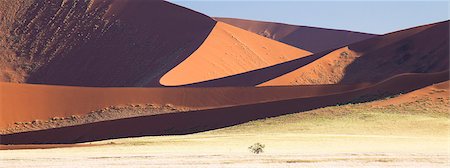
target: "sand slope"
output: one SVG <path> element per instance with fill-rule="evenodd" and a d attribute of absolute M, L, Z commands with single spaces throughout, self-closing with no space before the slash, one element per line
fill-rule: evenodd
<path fill-rule="evenodd" d="M 289 85 L 322 84 L 344 83 L 343 84 L 381 81 L 394 75 L 411 72 L 416 73 L 424 73 L 444 71 L 449 68 L 449 41 L 448 37 L 449 33 L 449 28 L 448 21 L 422 26 L 380 36 L 344 47 L 336 50 L 305 66 L 300 67 L 296 70 L 261 84 L 258 86 Z"/>
<path fill-rule="evenodd" d="M 162 85 L 170 86 L 183 85 L 205 81 L 237 74 L 253 70 L 258 69 L 310 55 L 312 53 L 272 40 L 268 39 L 227 24 L 222 22 L 218 22 L 204 43 L 192 55 L 162 77 L 160 81 Z"/>
<path fill-rule="evenodd" d="M 82 0 L 65 1 L 59 0 L 35 0 L 29 1 L 19 0 L 17 1 L 0 1 L 1 13 L 0 46 L 0 81 L 86 86 L 159 86 L 159 78 L 168 71 L 180 63 L 199 47 L 211 31 L 215 24 L 214 20 L 200 13 L 160 0 L 92 0 L 88 1 Z"/>
<path fill-rule="evenodd" d="M 376 36 L 376 35 L 364 33 L 341 30 L 326 29 L 322 28 L 302 26 L 290 25 L 286 24 L 269 22 L 248 20 L 231 18 L 213 18 L 215 19 L 241 28 L 272 39 L 315 53 L 320 52 L 325 50 L 339 47 L 363 40 Z"/>
<path fill-rule="evenodd" d="M 53 117 L 69 117 L 72 115 L 83 115 L 93 111 L 112 106 L 122 105 L 145 104 L 165 105 L 169 104 L 178 107 L 183 107 L 189 109 L 200 109 L 233 106 L 301 97 L 309 97 L 344 92 L 364 87 L 367 85 L 333 85 L 294 87 L 270 87 L 266 88 L 244 87 L 199 88 L 180 87 L 178 88 L 99 88 L 40 85 L 5 83 L 0 83 L 0 128 L 4 128 L 16 122 L 27 122 L 35 120 L 48 120 Z"/>
<path fill-rule="evenodd" d="M 371 104 L 377 106 L 388 106 L 401 104 L 415 102 L 427 101 L 436 102 L 447 102 L 450 97 L 450 81 L 447 81 L 439 83 L 433 85 L 422 88 L 406 94 L 402 94 L 397 96 L 396 97 L 384 100 L 372 102 Z"/>
<path fill-rule="evenodd" d="M 262 37 L 233 26 L 220 22 L 216 25 L 216 21 L 202 14 L 164 1 L 128 0 L 54 1 L 47 0 L 43 1 L 33 1 L 1 2 L 0 6 L 6 11 L 2 13 L 1 41 L 0 45 L 5 49 L 0 51 L 0 66 L 0 81 L 12 82 L 80 86 L 161 86 L 160 82 L 167 86 L 183 85 L 232 75 L 273 65 L 305 56 L 312 53 L 279 42 Z"/>
<path fill-rule="evenodd" d="M 436 83 L 447 81 L 449 74 L 447 70 L 446 72 L 425 74 L 403 74 L 371 86 L 345 92 L 338 92 L 334 94 L 328 94 L 287 99 L 273 99 L 269 101 L 243 105 L 201 110 L 194 110 L 185 112 L 161 114 L 99 122 L 59 128 L 3 135 L 0 136 L 2 144 L 19 144 L 42 143 L 70 143 L 83 142 L 106 139 L 150 135 L 184 134 L 220 128 L 262 118 L 298 112 L 331 105 L 369 101 L 379 99 L 386 96 L 407 92 L 427 86 Z M 199 97 L 200 100 L 208 101 L 209 98 Z M 240 91 L 242 96 L 247 94 Z M 252 97 L 259 97 L 253 94 Z"/>

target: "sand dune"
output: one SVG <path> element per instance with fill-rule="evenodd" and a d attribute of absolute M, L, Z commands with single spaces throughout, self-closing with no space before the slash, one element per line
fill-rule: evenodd
<path fill-rule="evenodd" d="M 0 1 L 2 23 L 0 31 L 0 43 L 5 49 L 0 50 L 0 81 L 83 86 L 160 86 L 158 82 L 161 76 L 184 60 L 201 45 L 215 25 L 215 21 L 207 16 L 185 8 L 160 0 L 95 0 L 87 1 L 83 0 L 63 1 L 20 0 L 16 1 Z"/>
<path fill-rule="evenodd" d="M 426 74 L 406 74 L 400 75 L 371 86 L 346 92 L 339 92 L 334 94 L 303 97 L 287 99 L 272 99 L 272 101 L 263 102 L 252 104 L 200 110 L 194 110 L 185 112 L 161 114 L 92 123 L 74 126 L 35 131 L 20 133 L 1 135 L 1 144 L 19 144 L 42 143 L 74 143 L 114 138 L 152 135 L 183 134 L 197 132 L 224 127 L 262 118 L 297 112 L 327 106 L 351 102 L 362 102 L 374 100 L 387 96 L 407 92 L 427 86 L 436 83 L 447 81 L 449 74 L 447 70 L 446 72 Z M 208 101 L 208 98 L 198 97 L 204 101 Z M 241 93 L 242 96 L 246 94 Z"/>
<path fill-rule="evenodd" d="M 190 109 L 203 109 L 248 104 L 301 97 L 307 97 L 331 94 L 341 92 L 349 91 L 367 86 L 368 85 L 326 85 L 295 87 L 277 87 L 257 88 L 253 87 L 191 88 L 187 87 L 171 88 L 101 88 L 75 87 L 40 85 L 5 83 L 0 83 L 0 98 L 1 102 L 0 111 L 0 128 L 5 128 L 12 125 L 16 122 L 27 122 L 35 120 L 48 120 L 53 117 L 69 117 L 73 115 L 83 115 L 100 109 L 118 105 L 125 106 L 136 104 L 172 105 L 176 107 L 180 107 Z"/>
<path fill-rule="evenodd" d="M 233 87 L 240 86 L 253 87 L 259 84 L 263 83 L 280 76 L 295 70 L 301 67 L 309 64 L 329 53 L 329 52 L 333 50 L 329 50 L 296 59 L 278 64 L 259 69 L 254 70 L 238 74 L 210 80 L 189 84 L 183 86 L 196 87 Z"/>
<path fill-rule="evenodd" d="M 416 102 L 427 101 L 435 102 L 436 101 L 440 102 L 444 102 L 450 98 L 450 81 L 446 81 L 440 83 L 425 87 L 406 94 L 399 95 L 393 98 L 388 99 L 379 101 L 372 102 L 371 104 L 377 106 L 385 106 L 396 105 L 400 104 Z"/>
<path fill-rule="evenodd" d="M 255 33 L 287 44 L 309 51 L 315 53 L 323 51 L 329 49 L 336 48 L 356 42 L 370 38 L 375 37 L 376 35 L 364 33 L 341 30 L 326 29 L 322 28 L 302 26 L 290 25 L 286 24 L 269 22 L 248 20 L 231 18 L 213 18 L 219 21 L 227 23 Z"/>
<path fill-rule="evenodd" d="M 377 82 L 398 74 L 407 73 L 424 73 L 444 71 L 449 69 L 449 41 L 448 37 L 449 33 L 449 28 L 448 21 L 422 26 L 401 31 L 379 36 L 338 49 L 309 64 L 291 72 L 261 84 L 258 86 L 291 85 L 318 84 L 327 84 L 340 83 L 345 84 L 367 82 Z"/>
<path fill-rule="evenodd" d="M 266 67 L 305 56 L 312 53 L 279 42 L 262 37 L 233 26 L 220 22 L 216 25 L 216 21 L 202 14 L 164 1 L 128 0 L 115 0 L 105 1 L 97 0 L 87 1 L 77 0 L 75 1 L 31 1 L 5 2 L 1 4 L 6 11 L 2 18 L 9 21 L 0 29 L 3 35 L 1 43 L 7 50 L 2 50 L 0 54 L 5 56 L 0 58 L 0 81 L 26 83 L 80 86 L 162 86 L 159 82 L 167 86 L 183 85 L 228 76 Z M 7 8 L 13 4 L 15 8 Z"/>
<path fill-rule="evenodd" d="M 312 53 L 272 40 L 268 39 L 227 24 L 226 23 L 218 22 L 204 43 L 190 56 L 162 77 L 160 81 L 162 85 L 170 86 L 183 85 L 205 81 L 237 74 L 266 67 L 310 55 Z"/>
<path fill-rule="evenodd" d="M 17 0 L 13 1 L 0 1 L 0 99 L 0 144 L 74 143 L 135 136 L 185 134 L 226 127 L 257 119 L 304 111 L 334 105 L 372 101 L 405 93 L 393 99 L 378 101 L 373 105 L 397 104 L 426 98 L 438 101 L 448 98 L 449 72 L 449 21 L 426 25 L 379 36 L 355 32 L 235 19 L 219 18 L 213 19 L 200 13 L 161 0 L 84 0 L 62 1 Z M 71 125 L 59 121 L 66 118 L 83 116 L 83 121 Z M 55 122 L 46 126 L 26 125 L 40 120 Z M 3 131 L 23 123 L 31 129 Z M 99 111 L 108 113 L 103 116 L 94 114 Z M 186 86 L 182 87 L 165 87 L 161 86 Z"/>

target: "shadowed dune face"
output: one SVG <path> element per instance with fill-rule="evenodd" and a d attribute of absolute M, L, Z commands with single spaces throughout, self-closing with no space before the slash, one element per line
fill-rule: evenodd
<path fill-rule="evenodd" d="M 276 41 L 262 37 L 222 22 L 218 22 L 208 37 L 199 49 L 195 51 L 192 55 L 162 77 L 160 81 L 161 85 L 172 86 L 183 85 L 205 81 L 237 74 L 274 65 L 280 63 L 303 57 L 311 54 L 311 53 Z"/>
<path fill-rule="evenodd" d="M 213 18 L 215 19 L 235 26 L 266 37 L 315 53 L 334 48 L 336 48 L 356 42 L 371 38 L 376 36 L 376 35 L 364 33 L 354 32 L 342 30 L 337 30 L 320 28 L 301 26 L 289 25 L 285 24 L 268 22 L 247 20 L 242 19 L 228 18 Z"/>
<path fill-rule="evenodd" d="M 404 73 L 425 73 L 445 71 L 449 69 L 449 27 L 448 21 L 414 28 L 380 36 L 344 47 L 336 50 L 309 64 L 291 72 L 261 84 L 258 86 L 291 85 L 320 84 L 336 84 L 363 83 L 367 82 L 371 83 L 380 81 L 393 76 Z"/>
<path fill-rule="evenodd" d="M 0 81 L 85 86 L 159 86 L 158 82 L 161 76 L 181 62 L 199 47 L 215 25 L 215 21 L 204 15 L 164 1 L 130 0 L 78 0 L 68 1 L 58 0 L 10 1 L 0 0 L 2 25 L 0 30 L 2 36 L 0 41 L 2 46 L 0 61 Z"/>
<path fill-rule="evenodd" d="M 351 102 L 362 102 L 374 100 L 395 94 L 408 92 L 436 83 L 447 81 L 449 73 L 445 72 L 429 74 L 403 74 L 371 86 L 345 92 L 338 92 L 335 94 L 287 99 L 272 99 L 272 101 L 259 103 L 201 110 L 196 110 L 178 113 L 169 113 L 99 122 L 59 128 L 11 134 L 0 135 L 1 144 L 70 143 L 85 142 L 115 138 L 132 137 L 150 135 L 186 134 L 220 128 L 246 122 L 252 120 L 292 113 L 327 106 Z M 244 92 L 239 95 L 246 95 Z M 204 101 L 209 100 L 205 97 Z"/>
<path fill-rule="evenodd" d="M 172 105 L 178 107 L 183 107 L 189 109 L 205 109 L 229 106 L 234 106 L 285 99 L 316 96 L 348 91 L 364 87 L 367 85 L 334 85 L 291 87 L 269 87 L 265 88 L 245 87 L 201 88 L 177 87 L 179 88 L 96 88 L 37 85 L 5 83 L 0 83 L 0 129 L 7 127 L 16 122 L 27 122 L 35 120 L 39 120 L 46 121 L 53 117 L 69 117 L 73 115 L 84 115 L 94 111 L 113 106 L 128 106 L 134 104 Z"/>

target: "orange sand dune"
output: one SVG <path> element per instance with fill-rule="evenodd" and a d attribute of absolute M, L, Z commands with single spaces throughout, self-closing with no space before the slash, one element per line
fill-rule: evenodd
<path fill-rule="evenodd" d="M 164 105 L 168 104 L 194 109 L 214 108 L 228 106 L 232 106 L 262 102 L 300 97 L 307 97 L 330 94 L 352 90 L 368 86 L 365 84 L 359 85 L 327 85 L 295 87 L 269 87 L 265 88 L 245 87 L 202 88 L 191 88 L 187 87 L 171 88 L 101 88 L 75 87 L 40 85 L 5 83 L 0 83 L 0 129 L 16 122 L 26 122 L 36 120 L 47 120 L 53 117 L 68 117 L 72 115 L 80 115 L 111 106 L 119 105 L 142 104 L 149 104 Z"/>
<path fill-rule="evenodd" d="M 183 112 L 173 113 L 167 113 L 105 121 L 91 123 L 72 126 L 17 133 L 0 135 L 1 140 L 0 144 L 24 144 L 47 143 L 76 143 L 107 139 L 151 135 L 183 134 L 209 130 L 228 126 L 243 123 L 251 120 L 298 112 L 326 106 L 352 102 L 352 103 L 369 101 L 400 93 L 404 93 L 436 83 L 447 81 L 449 80 L 449 71 L 444 72 L 424 74 L 402 74 L 373 85 L 347 91 L 313 96 L 301 96 L 303 92 L 309 90 L 308 86 L 290 87 L 286 91 L 293 92 L 297 90 L 299 94 L 297 98 L 294 96 L 289 99 L 271 98 L 273 100 L 249 104 Z M 259 88 L 259 94 L 264 93 L 270 95 L 274 95 L 280 92 L 274 87 Z M 237 101 L 244 100 L 247 95 L 244 91 L 250 88 L 236 88 L 240 94 L 233 98 Z M 196 99 L 190 98 L 186 100 L 192 100 L 208 102 L 210 98 L 199 94 Z M 110 90 L 107 92 L 114 92 L 131 93 L 130 89 L 123 89 L 120 91 L 114 91 Z M 254 92 L 251 97 L 262 97 Z M 186 93 L 183 97 L 189 97 L 195 95 Z M 42 87 L 40 86 L 30 85 L 30 87 Z M 81 91 L 80 89 L 69 88 L 74 90 Z M 88 93 L 96 92 L 91 89 Z M 326 86 L 320 90 L 327 90 Z M 211 92 L 205 95 L 212 95 Z M 106 97 L 102 101 L 107 101 Z M 113 96 L 105 94 L 108 97 Z M 232 98 L 230 95 L 226 98 Z M 14 114 L 17 116 L 21 114 Z"/>
<path fill-rule="evenodd" d="M 386 99 L 387 100 L 378 101 L 371 103 L 372 105 L 379 106 L 383 106 L 400 104 L 405 103 L 418 101 L 425 100 L 440 101 L 444 101 L 444 99 L 449 99 L 450 97 L 450 81 L 446 81 L 444 82 L 443 82 L 419 89 L 409 93 L 400 95 L 394 98 Z"/>
<path fill-rule="evenodd" d="M 381 81 L 394 75 L 411 72 L 416 73 L 424 73 L 444 71 L 449 69 L 449 21 L 427 25 L 379 36 L 338 49 L 303 67 L 259 85 L 260 86 L 291 85 L 320 84 L 333 84 L 340 83 L 345 84 L 367 82 L 371 83 Z"/>
<path fill-rule="evenodd" d="M 0 16 L 2 20 L 0 28 L 0 46 L 6 50 L 0 50 L 0 81 L 83 86 L 160 86 L 159 81 L 160 77 L 184 60 L 201 45 L 215 25 L 215 20 L 189 9 L 160 0 L 93 0 L 89 1 L 79 0 L 60 1 L 48 0 L 16 0 L 12 1 L 0 1 Z"/>
<path fill-rule="evenodd" d="M 0 7 L 5 8 L 6 14 L 1 16 L 9 21 L 0 28 L 0 45 L 8 49 L 0 52 L 5 57 L 0 57 L 0 81 L 25 83 L 79 86 L 161 86 L 161 84 L 168 86 L 183 85 L 228 76 L 266 67 L 305 56 L 312 53 L 275 41 L 265 38 L 224 23 L 219 23 L 205 15 L 164 1 L 132 0 L 53 1 L 49 0 L 40 1 L 34 0 L 28 2 L 20 0 L 16 2 L 1 2 Z M 10 9 L 6 6 L 15 6 Z"/>
<path fill-rule="evenodd" d="M 248 20 L 231 18 L 213 18 L 219 21 L 224 22 L 272 39 L 315 53 L 320 52 L 329 49 L 337 48 L 346 45 L 363 40 L 376 36 L 376 35 L 364 33 L 341 30 L 326 29 L 322 28 L 302 26 L 290 25 L 286 24 L 269 22 Z"/>
<path fill-rule="evenodd" d="M 312 53 L 272 40 L 268 39 L 227 24 L 226 23 L 218 22 L 204 43 L 193 54 L 162 77 L 160 81 L 161 85 L 172 86 L 183 85 L 205 81 L 237 74 L 274 65 L 309 55 Z"/>

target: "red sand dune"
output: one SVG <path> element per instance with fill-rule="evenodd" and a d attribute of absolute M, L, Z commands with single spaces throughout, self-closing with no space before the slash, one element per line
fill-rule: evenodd
<path fill-rule="evenodd" d="M 5 5 L 14 5 L 18 7 L 7 10 L 11 13 L 22 13 L 17 11 L 26 11 L 19 15 L 7 14 L 10 23 L 0 29 L 1 34 L 5 34 L 0 43 L 9 50 L 1 51 L 0 64 L 0 81 L 80 86 L 161 86 L 160 82 L 164 85 L 172 86 L 188 84 L 232 75 L 273 65 L 305 56 L 312 53 L 269 39 L 265 38 L 221 22 L 217 23 L 209 17 L 188 9 L 163 1 L 132 0 L 54 1 L 36 1 L 20 3 L 22 1 Z"/>
<path fill-rule="evenodd" d="M 161 85 L 172 86 L 183 85 L 205 81 L 228 76 L 266 67 L 310 55 L 312 53 L 269 39 L 268 39 L 227 24 L 226 23 L 218 22 L 204 43 L 189 57 L 163 76 L 160 81 Z"/>
<path fill-rule="evenodd" d="M 217 18 L 232 25 L 216 21 L 200 13 L 163 1 L 133 0 L 85 0 L 63 1 L 16 0 L 0 2 L 0 47 L 0 80 L 13 83 L 0 82 L 0 129 L 6 129 L 18 122 L 82 115 L 107 107 L 134 104 L 172 105 L 186 108 L 191 111 L 167 113 L 163 112 L 152 115 L 103 121 L 51 129 L 0 135 L 0 144 L 70 143 L 134 136 L 180 134 L 203 131 L 233 125 L 256 119 L 303 111 L 342 103 L 370 101 L 396 94 L 408 92 L 441 82 L 448 82 L 407 94 L 398 99 L 409 99 L 408 95 L 420 94 L 449 85 L 449 22 L 436 23 L 378 36 L 360 33 L 245 20 Z M 221 87 L 199 88 L 192 87 L 140 88 L 135 86 L 254 86 L 258 84 L 272 87 Z M 81 87 L 23 84 L 16 83 L 30 83 L 81 86 L 117 86 L 113 87 Z M 273 85 L 304 85 L 300 86 L 277 86 Z M 237 26 L 256 33 L 243 30 Z"/>
<path fill-rule="evenodd" d="M 233 87 L 240 86 L 253 87 L 257 85 L 290 72 L 293 71 L 314 61 L 329 53 L 332 50 L 329 50 L 296 59 L 267 67 L 238 74 L 210 80 L 206 81 L 189 84 L 183 86 L 196 87 Z"/>
<path fill-rule="evenodd" d="M 72 115 L 80 115 L 111 106 L 119 105 L 142 104 L 170 105 L 185 107 L 191 109 L 201 109 L 240 105 L 284 99 L 325 95 L 352 90 L 367 86 L 367 85 L 327 85 L 292 87 L 269 87 L 265 88 L 245 87 L 202 88 L 176 87 L 178 88 L 100 88 L 76 87 L 23 84 L 5 83 L 0 83 L 0 129 L 7 127 L 16 122 L 26 122 L 36 120 L 48 120 L 53 117 L 68 117 Z"/>
<path fill-rule="evenodd" d="M 0 51 L 0 81 L 83 86 L 159 86 L 160 77 L 184 60 L 202 44 L 215 25 L 215 21 L 207 16 L 185 8 L 160 0 L 94 0 L 90 1 L 78 0 L 62 1 L 44 0 L 34 0 L 28 1 L 19 0 L 1 2 L 0 6 L 6 15 L 1 15 L 6 24 L 0 27 L 0 33 L 5 35 L 0 38 L 1 45 L 9 49 Z"/>
<path fill-rule="evenodd" d="M 338 49 L 303 67 L 259 85 L 260 86 L 291 85 L 320 84 L 334 84 L 339 83 L 343 84 L 369 82 L 370 83 L 381 81 L 392 76 L 404 73 L 424 73 L 444 71 L 449 69 L 449 21 L 422 26 L 401 31 L 379 36 Z"/>
<path fill-rule="evenodd" d="M 376 35 L 364 33 L 341 30 L 337 30 L 320 28 L 314 27 L 300 26 L 278 23 L 259 21 L 248 20 L 231 18 L 213 18 L 215 19 L 235 26 L 266 37 L 309 51 L 315 53 L 330 49 L 336 48 L 373 37 L 377 36 Z"/>
<path fill-rule="evenodd" d="M 438 101 L 442 101 L 445 99 L 449 100 L 450 96 L 450 81 L 447 80 L 447 81 L 436 84 L 419 89 L 409 93 L 400 95 L 396 97 L 380 101 L 376 101 L 370 104 L 377 106 L 382 106 L 393 105 L 424 100 Z"/>
<path fill-rule="evenodd" d="M 333 94 L 277 100 L 253 104 L 201 110 L 196 110 L 185 112 L 161 114 L 98 122 L 80 125 L 19 133 L 0 135 L 1 140 L 0 144 L 31 144 L 54 143 L 74 143 L 116 138 L 152 135 L 184 134 L 220 128 L 262 118 L 297 112 L 341 103 L 370 101 L 385 96 L 412 91 L 433 84 L 449 80 L 449 72 L 423 74 L 405 74 L 399 75 L 379 83 L 359 89 Z M 199 98 L 207 102 L 209 98 Z M 298 87 L 299 90 L 306 91 L 302 87 Z M 297 87 L 291 87 L 293 90 Z"/>

